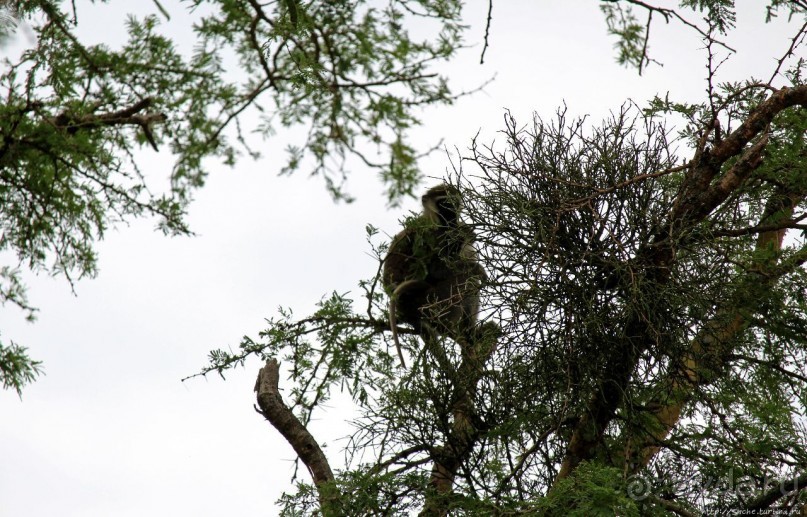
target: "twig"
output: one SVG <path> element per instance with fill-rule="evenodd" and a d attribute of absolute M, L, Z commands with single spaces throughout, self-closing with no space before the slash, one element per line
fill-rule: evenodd
<path fill-rule="evenodd" d="M 778 75 L 782 65 L 787 58 L 794 54 L 795 49 L 800 45 L 803 40 L 799 41 L 799 39 L 803 37 L 807 31 L 807 20 L 799 30 L 797 34 L 792 38 L 791 43 L 787 51 L 777 62 L 777 66 L 768 82 L 768 83 L 772 83 L 775 77 Z"/>
<path fill-rule="evenodd" d="M 624 0 L 627 3 L 641 7 L 653 12 L 657 12 L 663 16 L 668 23 L 670 18 L 675 18 L 685 25 L 693 29 L 705 38 L 710 37 L 710 36 L 694 23 L 690 22 L 681 16 L 676 10 L 654 6 L 639 0 Z M 736 50 L 720 40 L 714 40 L 714 42 L 732 52 L 736 52 Z M 605 2 L 618 3 L 622 0 L 601 0 Z"/>
<path fill-rule="evenodd" d="M 484 59 L 486 51 L 489 45 L 489 33 L 491 25 L 492 19 L 493 0 L 489 0 L 489 6 L 486 23 L 485 29 L 484 42 L 484 46 L 481 55 L 480 60 L 480 64 L 484 64 Z"/>
<path fill-rule="evenodd" d="M 653 11 L 649 9 L 648 13 L 648 17 L 645 30 L 645 36 L 642 49 L 638 72 L 641 77 L 643 68 L 645 61 L 650 62 L 647 52 L 650 31 L 652 20 Z"/>

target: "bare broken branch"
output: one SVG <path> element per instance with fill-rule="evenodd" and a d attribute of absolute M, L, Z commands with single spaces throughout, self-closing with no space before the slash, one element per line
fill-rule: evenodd
<path fill-rule="evenodd" d="M 325 489 L 326 485 L 334 482 L 334 476 L 327 459 L 319 445 L 311 434 L 282 400 L 279 390 L 279 362 L 274 358 L 267 361 L 265 365 L 259 372 L 255 386 L 258 404 L 256 410 L 264 416 L 281 434 L 292 447 L 297 455 L 307 467 L 317 488 L 323 507 L 328 506 L 327 502 L 331 497 L 333 492 Z"/>

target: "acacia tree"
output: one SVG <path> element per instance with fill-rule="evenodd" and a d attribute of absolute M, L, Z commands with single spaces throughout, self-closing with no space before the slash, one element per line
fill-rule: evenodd
<path fill-rule="evenodd" d="M 387 299 L 377 276 L 362 283 L 362 309 L 348 295 L 332 294 L 312 316 L 300 319 L 284 310 L 256 340 L 245 338 L 238 353 L 213 351 L 208 371 L 222 372 L 256 354 L 267 361 L 256 382 L 258 410 L 292 447 L 313 478 L 281 498 L 284 515 L 399 515 L 418 510 L 421 515 L 667 515 L 805 511 L 807 472 L 807 273 L 807 225 L 807 86 L 803 80 L 804 60 L 783 67 L 805 37 L 805 24 L 797 33 L 770 80 L 716 86 L 711 58 L 708 95 L 700 105 L 654 99 L 646 108 L 628 103 L 597 127 L 560 110 L 552 120 L 537 118 L 525 128 L 508 115 L 503 149 L 475 142 L 447 179 L 464 193 L 467 221 L 475 230 L 482 264 L 489 275 L 482 292 L 484 331 L 462 347 L 446 338 L 438 349 L 426 346 L 411 330 L 403 343 L 412 360 L 410 370 L 397 370 L 388 332 Z M 347 448 L 346 468 L 336 471 L 307 426 L 315 412 L 340 388 L 352 396 L 358 415 Z M 732 27 L 730 2 L 682 2 L 708 8 L 704 35 L 710 58 L 718 36 Z M 387 247 L 370 227 L 369 236 L 380 265 Z M 802 2 L 771 2 L 771 9 L 787 5 L 793 15 L 806 15 Z M 673 134 L 664 123 L 672 118 L 685 120 L 684 130 Z M 658 13 L 674 14 L 639 2 L 627 2 Z M 649 58 L 637 47 L 642 67 Z M 279 393 L 286 386 L 288 405 Z"/>
<path fill-rule="evenodd" d="M 379 6 L 367 1 L 335 2 L 310 1 L 202 0 L 172 4 L 154 0 L 154 15 L 126 19 L 127 42 L 119 47 L 81 42 L 77 28 L 82 15 L 97 2 L 5 1 L 0 1 L 0 45 L 7 44 L 18 24 L 36 41 L 17 56 L 3 57 L 0 82 L 0 248 L 13 262 L 0 265 L 0 304 L 14 304 L 33 318 L 36 310 L 27 300 L 21 270 L 64 275 L 69 281 L 96 274 L 95 242 L 112 226 L 133 218 L 155 216 L 166 234 L 189 234 L 183 215 L 195 189 L 203 186 L 211 157 L 232 166 L 241 155 L 260 158 L 253 145 L 282 128 L 306 128 L 304 139 L 287 149 L 286 163 L 279 172 L 291 173 L 301 167 L 321 176 L 335 199 L 351 200 L 343 185 L 350 157 L 383 177 L 392 204 L 411 191 L 418 180 L 418 152 L 408 142 L 409 129 L 418 124 L 417 113 L 422 106 L 450 103 L 457 96 L 449 90 L 446 79 L 432 70 L 433 64 L 451 57 L 460 45 L 459 0 L 402 0 Z M 0 385 L 18 390 L 37 375 L 40 365 L 28 356 L 24 346 L 0 343 Z M 196 13 L 193 52 L 185 52 L 162 31 L 161 20 L 180 8 Z M 171 151 L 175 158 L 174 167 L 162 175 L 169 187 L 147 180 L 139 162 L 142 147 Z M 407 28 L 413 19 L 431 30 L 423 41 L 410 37 Z"/>

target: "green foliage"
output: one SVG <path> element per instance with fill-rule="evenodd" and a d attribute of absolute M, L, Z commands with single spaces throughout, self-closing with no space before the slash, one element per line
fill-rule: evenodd
<path fill-rule="evenodd" d="M 390 183 L 391 201 L 410 191 L 417 178 L 414 150 L 405 144 L 402 136 L 417 122 L 412 107 L 451 99 L 444 79 L 427 71 L 430 62 L 450 57 L 460 41 L 459 4 L 447 2 L 420 2 L 421 16 L 434 18 L 439 31 L 434 41 L 412 41 L 405 28 L 407 1 L 381 10 L 356 2 L 299 4 L 300 25 L 286 23 L 282 11 L 266 11 L 251 2 L 193 2 L 193 8 L 209 3 L 211 14 L 201 18 L 197 27 L 198 42 L 190 59 L 184 58 L 160 29 L 157 16 L 127 20 L 128 43 L 119 49 L 82 45 L 71 32 L 72 19 L 52 2 L 12 3 L 9 8 L 32 23 L 39 42 L 16 62 L 6 61 L 0 81 L 8 99 L 1 112 L 3 144 L 0 160 L 3 192 L 10 192 L 3 205 L 4 226 L 19 229 L 2 247 L 13 249 L 32 266 L 42 267 L 46 251 L 57 252 L 57 261 L 65 271 L 92 274 L 94 263 L 90 245 L 110 225 L 128 216 L 160 215 L 164 231 L 186 232 L 181 219 L 192 189 L 204 183 L 203 158 L 216 155 L 232 165 L 238 152 L 226 139 L 224 132 L 250 106 L 263 112 L 260 132 L 270 137 L 277 123 L 285 127 L 309 123 L 310 129 L 306 142 L 298 147 L 315 157 L 314 172 L 324 174 L 336 198 L 344 195 L 337 179 L 345 174 L 344 163 L 332 167 L 328 161 L 357 151 L 361 140 L 381 145 L 388 141 L 394 167 L 390 170 L 377 163 Z M 150 196 L 132 156 L 133 149 L 145 142 L 144 136 L 154 137 L 156 145 L 166 143 L 179 156 L 171 178 L 171 193 L 164 196 Z M 149 109 L 168 120 L 144 133 L 138 119 L 121 119 L 111 123 L 92 117 L 136 104 L 142 98 L 151 98 Z M 231 71 L 223 66 L 223 55 L 234 50 L 247 76 L 241 84 L 227 80 Z M 302 156 L 293 152 L 285 171 L 299 168 Z M 259 105 L 265 96 L 273 106 Z"/>
<path fill-rule="evenodd" d="M 306 155 L 313 160 L 313 172 L 323 176 L 329 189 L 336 198 L 347 198 L 341 184 L 346 178 L 346 157 L 356 156 L 365 164 L 380 171 L 387 183 L 390 202 L 410 192 L 419 176 L 416 163 L 417 154 L 405 141 L 407 131 L 419 123 L 414 111 L 420 106 L 452 101 L 446 79 L 430 71 L 432 64 L 450 58 L 461 43 L 460 5 L 459 1 L 394 2 L 382 7 L 366 2 L 284 2 L 264 7 L 249 1 L 215 2 L 196 0 L 194 6 L 217 5 L 220 10 L 202 19 L 197 28 L 201 48 L 232 48 L 240 58 L 240 64 L 249 77 L 232 103 L 224 103 L 223 112 L 236 113 L 250 105 L 261 108 L 259 132 L 268 137 L 276 127 L 308 126 L 306 140 L 288 149 L 290 157 L 282 172 L 290 173 L 301 167 Z M 412 38 L 407 28 L 412 16 L 434 30 L 432 38 L 418 41 Z M 388 161 L 374 161 L 361 149 L 368 143 L 390 156 Z M 270 107 L 257 105 L 257 100 L 265 96 L 272 102 Z M 248 30 L 232 30 L 244 26 Z"/>
<path fill-rule="evenodd" d="M 708 99 L 697 104 L 657 98 L 643 111 L 627 104 L 599 126 L 559 113 L 523 129 L 508 115 L 505 150 L 474 146 L 450 181 L 461 189 L 485 271 L 483 324 L 466 343 L 402 333 L 413 366 L 400 372 L 390 352 L 387 306 L 378 278 L 388 244 L 376 244 L 377 229 L 366 228 L 380 271 L 360 285 L 366 306 L 359 311 L 351 294 L 332 292 L 304 319 L 283 308 L 256 340 L 246 336 L 236 351 L 214 350 L 203 373 L 224 373 L 253 356 L 283 361 L 285 398 L 304 427 L 339 390 L 350 395 L 357 412 L 343 470 L 331 481 L 316 487 L 302 483 L 281 499 L 284 514 L 403 514 L 424 507 L 439 515 L 661 515 L 668 511 L 717 513 L 749 509 L 749 496 L 765 492 L 771 479 L 796 479 L 807 466 L 804 417 L 807 351 L 806 201 L 805 109 L 766 106 L 777 113 L 728 152 L 724 140 L 770 100 L 773 86 L 750 80 L 734 84 L 714 84 L 714 63 L 709 61 Z M 186 55 L 163 32 L 158 15 L 127 19 L 127 42 L 119 48 L 84 44 L 75 37 L 76 13 L 51 0 L 4 2 L 0 19 L 0 45 L 19 19 L 30 24 L 38 40 L 18 57 L 5 59 L 0 81 L 0 250 L 15 256 L 22 267 L 78 278 L 96 273 L 94 243 L 115 225 L 141 216 L 156 216 L 164 233 L 188 234 L 183 215 L 195 189 L 204 184 L 210 158 L 232 165 L 245 153 L 258 158 L 251 135 L 269 139 L 280 129 L 303 128 L 306 135 L 289 146 L 283 174 L 305 169 L 321 176 L 335 199 L 350 200 L 344 181 L 355 160 L 382 175 L 391 204 L 411 192 L 419 177 L 416 149 L 407 141 L 420 107 L 453 101 L 446 79 L 432 70 L 461 46 L 460 0 L 320 1 L 193 0 L 186 3 L 196 16 L 194 50 Z M 650 62 L 649 35 L 654 16 L 693 29 L 711 51 L 736 25 L 733 0 L 682 0 L 678 11 L 631 0 L 607 0 L 601 6 L 609 33 L 617 38 L 617 61 L 642 71 Z M 0 345 L 0 384 L 17 392 L 42 371 L 25 347 Z M 146 145 L 177 155 L 167 186 L 155 188 L 135 159 Z M 17 267 L 0 268 L 0 301 L 15 304 L 33 318 Z M 803 2 L 770 0 L 767 16 L 804 14 Z M 795 86 L 803 86 L 804 59 L 782 72 Z M 795 498 L 783 493 L 765 508 L 794 509 Z M 675 117 L 684 120 L 676 139 L 664 126 Z M 788 228 L 801 231 L 782 246 L 777 236 Z M 408 30 L 413 22 L 429 36 L 417 41 Z M 155 1 L 159 13 L 168 19 L 170 9 Z M 367 144 L 383 156 L 372 160 Z"/>
<path fill-rule="evenodd" d="M 367 404 L 369 396 L 381 385 L 388 383 L 391 377 L 393 361 L 386 346 L 380 347 L 375 337 L 388 327 L 385 321 L 364 318 L 353 312 L 352 300 L 345 295 L 334 293 L 319 302 L 317 311 L 309 317 L 295 321 L 290 310 L 279 309 L 281 318 L 267 320 L 268 328 L 259 335 L 260 343 L 246 336 L 242 341 L 238 351 L 215 350 L 210 352 L 210 364 L 201 374 L 215 371 L 222 375 L 230 368 L 243 364 L 250 355 L 258 355 L 263 358 L 276 357 L 291 364 L 291 379 L 300 385 L 292 390 L 294 406 L 300 409 L 303 421 L 308 422 L 312 409 L 330 399 L 333 388 L 345 390 L 358 402 Z M 376 301 L 381 297 L 368 290 L 366 294 Z M 375 290 L 375 282 L 368 288 Z"/>
<path fill-rule="evenodd" d="M 407 141 L 409 131 L 418 124 L 417 110 L 424 106 L 453 101 L 445 78 L 432 71 L 433 65 L 451 57 L 461 43 L 460 4 L 459 0 L 403 1 L 381 6 L 371 2 L 286 1 L 263 4 L 250 0 L 198 0 L 168 7 L 154 3 L 165 18 L 171 9 L 187 8 L 194 12 L 196 42 L 190 55 L 178 48 L 155 15 L 126 18 L 127 42 L 116 49 L 104 44 L 89 45 L 77 39 L 75 6 L 48 0 L 14 1 L 0 3 L 0 45 L 6 41 L 20 21 L 30 26 L 37 41 L 18 56 L 3 58 L 0 74 L 0 206 L 0 252 L 6 251 L 28 270 L 64 275 L 71 281 L 96 274 L 95 243 L 117 224 L 141 217 L 157 217 L 159 229 L 168 234 L 190 234 L 183 217 L 195 190 L 204 184 L 211 157 L 232 166 L 243 153 L 258 159 L 251 140 L 272 137 L 279 128 L 308 128 L 303 140 L 289 148 L 284 174 L 303 168 L 321 176 L 335 199 L 351 200 L 344 187 L 349 165 L 378 170 L 384 179 L 391 204 L 410 192 L 420 177 L 417 152 Z M 154 171 L 142 171 L 138 163 L 145 147 L 170 150 L 177 159 L 166 183 L 156 183 Z M 5 266 L 0 277 L 0 303 L 11 302 L 32 315 L 34 309 L 27 304 L 18 271 Z M 422 41 L 411 36 L 408 28 L 414 19 L 427 35 Z M 389 159 L 373 160 L 366 155 L 368 145 Z"/>
<path fill-rule="evenodd" d="M 339 388 L 351 395 L 358 411 L 346 450 L 347 467 L 336 476 L 334 493 L 349 514 L 401 514 L 435 503 L 453 515 L 662 515 L 691 512 L 722 513 L 740 510 L 775 481 L 793 478 L 807 462 L 803 413 L 807 357 L 807 275 L 800 266 L 807 256 L 804 238 L 795 238 L 784 246 L 760 246 L 758 224 L 795 225 L 780 192 L 799 193 L 798 211 L 803 214 L 807 192 L 804 162 L 805 111 L 796 107 L 781 111 L 770 124 L 764 158 L 744 184 L 702 218 L 672 218 L 684 197 L 693 161 L 680 160 L 674 151 L 706 155 L 705 146 L 720 144 L 710 104 L 694 105 L 656 98 L 645 110 L 628 104 L 599 125 L 569 117 L 563 108 L 552 121 L 538 118 L 526 128 L 508 116 L 503 150 L 473 144 L 471 156 L 459 161 L 474 171 L 456 170 L 451 183 L 459 185 L 488 279 L 483 291 L 484 318 L 499 329 L 496 351 L 480 370 L 469 369 L 466 357 L 483 353 L 480 342 L 472 342 L 473 352 L 445 338 L 430 344 L 405 333 L 403 344 L 413 359 L 409 370 L 396 372 L 389 351 L 385 301 L 374 280 L 362 282 L 366 311 L 356 311 L 349 297 L 335 294 L 322 301 L 316 314 L 297 321 L 286 311 L 255 341 L 247 340 L 238 354 L 215 353 L 208 371 L 223 370 L 251 355 L 281 358 L 290 374 L 288 391 L 303 423 Z M 592 452 L 565 477 L 558 477 L 583 418 L 603 408 L 590 406 L 599 393 L 620 381 L 621 399 L 600 435 L 589 425 Z M 755 85 L 725 85 L 713 94 L 723 129 L 730 132 L 766 99 Z M 460 458 L 452 493 L 434 494 L 432 467 L 465 440 L 474 443 Z M 281 499 L 288 516 L 315 512 L 322 492 L 305 485 Z M 658 434 L 662 449 L 648 469 L 634 463 L 630 447 Z M 674 409 L 685 400 L 677 426 L 668 435 L 654 411 L 660 406 Z M 677 139 L 658 121 L 664 113 L 685 117 L 686 123 Z M 708 332 L 740 317 L 743 321 L 730 337 L 718 339 Z M 456 432 L 466 396 L 472 409 L 468 435 Z M 727 174 L 743 157 L 728 158 L 716 174 Z M 690 382 L 679 368 L 683 361 L 695 361 Z M 664 263 L 655 253 L 667 245 L 673 250 Z M 382 244 L 371 247 L 380 262 L 387 248 Z M 705 348 L 694 360 L 693 343 Z M 368 226 L 371 245 L 378 233 Z"/>
<path fill-rule="evenodd" d="M 20 346 L 13 342 L 8 345 L 0 344 L 0 385 L 5 389 L 14 389 L 20 397 L 22 394 L 22 388 L 27 384 L 31 382 L 42 373 L 41 362 L 33 360 L 28 356 L 26 348 Z"/>
<path fill-rule="evenodd" d="M 616 38 L 617 62 L 622 65 L 636 68 L 641 75 L 647 65 L 657 60 L 650 56 L 650 34 L 653 23 L 662 20 L 666 23 L 680 23 L 697 32 L 707 45 L 721 47 L 732 54 L 735 50 L 718 39 L 714 35 L 725 36 L 736 27 L 736 15 L 735 0 L 680 0 L 678 9 L 662 6 L 655 3 L 630 0 L 603 0 L 599 6 L 605 17 L 608 33 Z M 791 16 L 804 14 L 807 10 L 803 2 L 791 0 L 767 0 L 765 22 L 767 23 L 777 16 L 780 10 L 785 10 Z M 636 15 L 636 10 L 641 10 L 642 16 Z"/>
<path fill-rule="evenodd" d="M 372 469 L 361 468 L 338 473 L 335 489 L 343 495 L 340 505 L 343 515 L 404 515 L 417 510 L 417 503 L 400 498 L 397 494 L 424 490 L 428 482 L 426 476 L 415 474 L 393 475 L 389 474 L 381 475 Z M 278 503 L 281 507 L 281 516 L 312 515 L 320 509 L 316 490 L 310 484 L 299 483 L 294 494 L 283 494 Z"/>
<path fill-rule="evenodd" d="M 683 0 L 680 2 L 682 7 L 688 7 L 696 11 L 709 13 L 706 18 L 713 27 L 721 34 L 725 34 L 730 30 L 734 28 L 736 23 L 736 13 L 734 0 Z"/>
<path fill-rule="evenodd" d="M 766 8 L 767 13 L 766 22 L 770 21 L 778 15 L 780 10 L 784 10 L 791 16 L 802 14 L 807 10 L 802 3 L 791 0 L 769 0 L 769 4 Z"/>
<path fill-rule="evenodd" d="M 616 36 L 617 40 L 615 47 L 617 51 L 617 62 L 622 65 L 633 67 L 639 69 L 643 67 L 645 58 L 644 37 L 644 26 L 639 22 L 630 6 L 624 8 L 619 4 L 602 3 L 600 8 L 604 15 L 609 34 Z"/>
<path fill-rule="evenodd" d="M 640 515 L 636 502 L 628 497 L 625 483 L 619 470 L 590 463 L 585 461 L 577 468 L 572 476 L 559 482 L 550 495 L 541 501 L 539 514 L 547 516 L 567 516 L 580 517 L 609 516 L 618 515 L 627 517 Z"/>

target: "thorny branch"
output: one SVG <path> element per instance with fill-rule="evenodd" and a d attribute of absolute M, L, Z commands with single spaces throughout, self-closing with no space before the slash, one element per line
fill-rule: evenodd
<path fill-rule="evenodd" d="M 807 33 L 807 20 L 805 22 L 794 37 L 791 40 L 790 46 L 783 56 L 777 61 L 777 65 L 768 82 L 768 83 L 772 83 L 773 81 L 779 73 L 783 64 L 789 57 L 794 55 L 795 50 L 802 44 L 804 43 L 805 36 Z"/>
<path fill-rule="evenodd" d="M 490 29 L 492 21 L 493 0 L 489 0 L 488 5 L 488 10 L 485 29 L 484 40 L 484 44 L 480 58 L 480 64 L 484 64 L 484 59 L 486 51 L 489 45 L 489 41 Z"/>
<path fill-rule="evenodd" d="M 717 44 L 732 52 L 737 51 L 724 42 L 712 38 L 710 34 L 685 18 L 674 9 L 660 7 L 649 4 L 640 0 L 601 0 L 602 2 L 615 3 L 625 2 L 629 4 L 644 8 L 651 13 L 655 12 L 660 14 L 664 18 L 667 23 L 673 18 L 694 30 L 703 38 L 712 41 Z"/>

